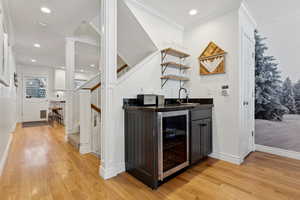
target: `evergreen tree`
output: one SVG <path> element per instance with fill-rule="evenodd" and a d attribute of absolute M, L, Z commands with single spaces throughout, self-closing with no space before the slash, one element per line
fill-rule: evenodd
<path fill-rule="evenodd" d="M 283 105 L 288 109 L 290 114 L 295 114 L 297 113 L 296 109 L 296 105 L 294 96 L 294 92 L 292 82 L 289 77 L 287 77 L 283 84 L 282 88 L 281 97 L 281 101 L 282 105 Z"/>
<path fill-rule="evenodd" d="M 275 61 L 274 56 L 266 56 L 265 52 L 268 48 L 265 43 L 262 42 L 266 39 L 260 36 L 256 30 L 255 35 L 256 40 L 255 51 L 255 63 L 256 67 L 255 76 L 256 85 L 255 87 L 256 91 L 255 110 L 255 115 L 256 119 L 277 120 L 282 120 L 284 114 L 288 112 L 287 108 L 282 105 L 280 101 L 281 81 L 281 77 L 280 73 L 278 69 L 278 65 Z"/>
<path fill-rule="evenodd" d="M 297 114 L 300 114 L 300 80 L 298 80 L 298 81 L 294 86 L 294 91 L 295 101 Z"/>

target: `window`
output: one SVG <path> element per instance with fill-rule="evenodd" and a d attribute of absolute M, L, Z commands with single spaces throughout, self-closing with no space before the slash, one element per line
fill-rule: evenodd
<path fill-rule="evenodd" d="M 47 78 L 43 78 L 41 77 L 39 78 L 26 78 L 26 83 L 25 81 L 26 89 L 26 98 L 28 99 L 32 98 L 36 98 L 40 99 L 47 98 Z"/>

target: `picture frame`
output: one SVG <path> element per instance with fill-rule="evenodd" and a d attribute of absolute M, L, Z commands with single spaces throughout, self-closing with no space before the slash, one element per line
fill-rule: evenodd
<path fill-rule="evenodd" d="M 200 75 L 210 75 L 221 74 L 225 74 L 225 57 L 227 53 L 226 51 L 225 51 L 216 44 L 214 42 L 210 42 L 198 59 L 199 59 L 200 71 Z"/>
<path fill-rule="evenodd" d="M 3 12 L 1 12 L 0 15 L 0 21 L 1 21 L 3 25 L 1 26 L 0 27 L 0 84 L 1 84 L 7 87 L 10 86 L 10 80 L 9 61 L 9 43 L 8 36 L 5 25 Z"/>

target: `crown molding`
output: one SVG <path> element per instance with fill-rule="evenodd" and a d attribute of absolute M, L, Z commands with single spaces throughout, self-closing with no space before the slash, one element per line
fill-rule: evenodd
<path fill-rule="evenodd" d="M 172 20 L 162 14 L 156 10 L 152 8 L 151 7 L 146 5 L 139 0 L 125 0 L 126 3 L 132 3 L 145 11 L 150 14 L 155 16 L 159 18 L 163 21 L 164 21 L 168 24 L 169 24 L 175 28 L 181 30 L 179 31 L 184 31 L 184 26 L 178 24 Z"/>

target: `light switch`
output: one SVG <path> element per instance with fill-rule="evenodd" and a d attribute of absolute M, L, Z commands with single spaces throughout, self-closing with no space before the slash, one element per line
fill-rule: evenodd
<path fill-rule="evenodd" d="M 222 93 L 221 91 L 223 97 L 224 96 L 229 96 L 229 92 L 230 94 L 229 90 L 229 86 L 227 85 L 223 85 L 222 88 Z"/>

